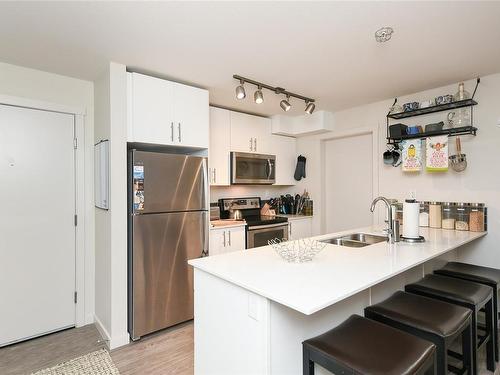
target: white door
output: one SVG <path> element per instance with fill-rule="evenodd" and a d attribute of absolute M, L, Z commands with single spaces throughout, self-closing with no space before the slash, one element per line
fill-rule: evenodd
<path fill-rule="evenodd" d="M 245 227 L 241 226 L 243 227 L 237 227 L 231 228 L 227 230 L 228 242 L 230 249 L 229 251 L 240 251 L 246 249 Z"/>
<path fill-rule="evenodd" d="M 208 91 L 201 89 L 176 83 L 170 83 L 173 85 L 174 131 L 174 143 L 185 146 L 205 148 L 209 148 L 209 98 Z"/>
<path fill-rule="evenodd" d="M 230 159 L 230 111 L 223 109 L 214 107 L 210 107 L 210 135 L 209 156 L 210 180 L 210 185 L 225 186 L 230 185 L 230 175 L 229 171 Z"/>
<path fill-rule="evenodd" d="M 136 73 L 129 73 L 132 75 L 130 95 L 131 95 L 132 117 L 132 124 L 131 129 L 133 134 L 130 137 L 130 141 L 137 142 L 170 145 L 176 143 L 177 137 L 177 126 L 175 123 L 173 112 L 173 83 L 168 81 Z"/>
<path fill-rule="evenodd" d="M 75 228 L 74 224 L 75 204 L 75 167 L 73 142 L 75 122 L 72 115 L 0 105 L 0 194 L 2 198 L 0 220 L 0 346 L 28 338 L 69 327 L 75 325 Z"/>
<path fill-rule="evenodd" d="M 254 139 L 254 152 L 262 154 L 270 154 L 275 155 L 276 153 L 274 150 L 273 143 L 271 139 L 272 131 L 272 121 L 270 118 L 266 118 L 258 116 L 251 116 L 251 128 L 253 129 Z"/>
<path fill-rule="evenodd" d="M 312 236 L 312 218 L 303 218 L 297 219 L 289 220 L 289 239 L 294 240 L 305 238 L 308 238 Z"/>
<path fill-rule="evenodd" d="M 324 167 L 325 185 L 325 233 L 336 232 L 371 225 L 373 221 L 373 214 L 369 211 L 373 193 L 373 181 L 372 174 L 373 169 L 372 134 L 367 134 L 353 136 L 325 141 Z"/>

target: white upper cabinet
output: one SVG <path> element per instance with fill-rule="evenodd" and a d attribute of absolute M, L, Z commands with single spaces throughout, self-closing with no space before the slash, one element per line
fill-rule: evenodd
<path fill-rule="evenodd" d="M 134 142 L 207 148 L 209 141 L 209 118 L 208 91 L 136 73 L 129 73 L 128 84 L 128 99 L 129 110 L 128 141 Z"/>
<path fill-rule="evenodd" d="M 297 158 L 296 147 L 296 139 L 292 137 L 281 136 L 277 135 L 270 136 L 273 146 L 274 151 L 273 152 L 276 156 L 276 180 L 275 185 L 295 185 L 296 183 L 294 176 Z"/>
<path fill-rule="evenodd" d="M 214 107 L 210 107 L 210 134 L 209 157 L 209 170 L 210 174 L 209 179 L 211 185 L 216 186 L 225 186 L 230 185 L 230 158 L 231 128 L 230 111 L 228 110 Z"/>
<path fill-rule="evenodd" d="M 271 119 L 237 112 L 231 112 L 231 151 L 248 152 L 264 154 L 273 154 L 273 146 L 270 138 L 271 134 Z"/>
<path fill-rule="evenodd" d="M 208 148 L 209 144 L 209 94 L 207 90 L 202 89 L 176 83 L 173 83 L 174 123 L 177 127 L 177 140 L 181 145 L 204 148 Z"/>

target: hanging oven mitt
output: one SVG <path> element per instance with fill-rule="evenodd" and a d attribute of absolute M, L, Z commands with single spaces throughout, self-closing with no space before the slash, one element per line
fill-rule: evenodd
<path fill-rule="evenodd" d="M 298 156 L 296 168 L 294 175 L 295 180 L 300 181 L 301 179 L 306 177 L 305 167 L 306 165 L 306 159 L 304 156 L 300 155 L 301 156 Z"/>

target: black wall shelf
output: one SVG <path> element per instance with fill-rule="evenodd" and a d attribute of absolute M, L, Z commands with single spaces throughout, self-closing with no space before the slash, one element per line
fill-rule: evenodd
<path fill-rule="evenodd" d="M 469 107 L 477 105 L 478 103 L 472 99 L 468 99 L 466 100 L 458 101 L 450 103 L 423 108 L 418 109 L 414 110 L 391 114 L 386 116 L 392 119 L 399 119 L 411 117 L 450 110 L 453 109 L 465 107 Z"/>
<path fill-rule="evenodd" d="M 481 79 L 477 78 L 475 87 L 471 99 L 469 99 L 438 105 L 397 113 L 387 113 L 387 144 L 397 144 L 402 141 L 410 139 L 423 139 L 431 136 L 446 135 L 450 136 L 469 135 L 475 136 L 478 129 L 473 126 L 473 107 L 478 104 L 474 99 L 474 97 Z M 389 119 L 400 119 L 407 118 L 434 113 L 446 111 L 464 107 L 471 107 L 471 126 L 453 128 L 414 134 L 403 135 L 399 137 L 390 137 L 389 132 Z M 396 98 L 393 105 L 397 103 L 397 98 Z"/>
<path fill-rule="evenodd" d="M 476 135 L 477 128 L 470 126 L 465 126 L 467 127 L 462 127 L 446 129 L 437 131 L 431 131 L 422 133 L 405 135 L 397 138 L 388 138 L 389 144 L 393 144 L 398 143 L 404 140 L 413 139 L 423 139 L 427 137 L 443 135 L 453 136 L 464 135 Z"/>

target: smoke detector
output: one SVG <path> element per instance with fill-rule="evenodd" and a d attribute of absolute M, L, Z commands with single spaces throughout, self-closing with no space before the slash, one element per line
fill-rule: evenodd
<path fill-rule="evenodd" d="M 390 40 L 392 35 L 394 31 L 393 28 L 389 27 L 382 27 L 375 32 L 375 37 L 376 41 L 381 43 L 386 42 Z"/>

